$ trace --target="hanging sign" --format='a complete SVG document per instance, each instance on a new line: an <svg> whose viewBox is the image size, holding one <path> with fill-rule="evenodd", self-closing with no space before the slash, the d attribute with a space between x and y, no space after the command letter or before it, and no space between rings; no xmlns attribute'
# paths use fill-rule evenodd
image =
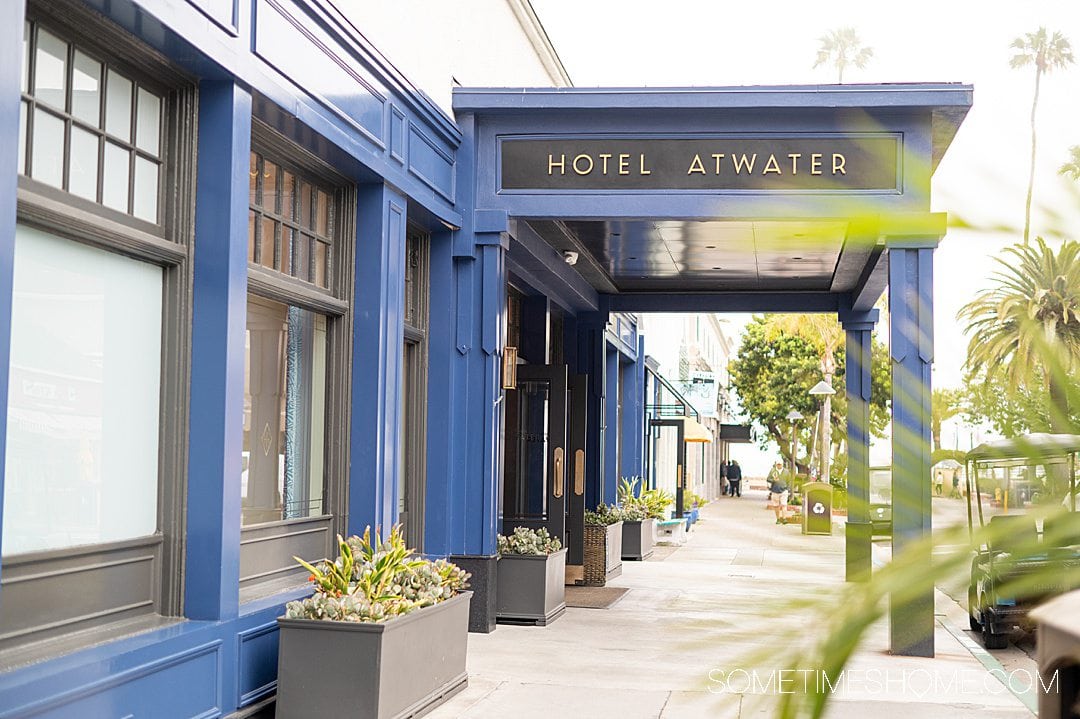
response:
<svg viewBox="0 0 1080 719"><path fill-rule="evenodd" d="M663 190L750 191L850 191L855 190L900 191L899 168L900 136L892 134L833 136L789 136L662 138L503 138L500 144L501 190L561 190L638 191Z"/></svg>

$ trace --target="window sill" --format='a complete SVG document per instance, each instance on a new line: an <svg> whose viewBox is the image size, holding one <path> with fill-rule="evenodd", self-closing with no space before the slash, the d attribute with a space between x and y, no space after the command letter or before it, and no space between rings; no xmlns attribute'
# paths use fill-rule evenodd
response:
<svg viewBox="0 0 1080 719"><path fill-rule="evenodd" d="M66 656L77 652L185 622L184 618L164 617L155 614L116 622L90 629L70 633L34 642L29 642L0 652L0 673L6 672Z"/></svg>

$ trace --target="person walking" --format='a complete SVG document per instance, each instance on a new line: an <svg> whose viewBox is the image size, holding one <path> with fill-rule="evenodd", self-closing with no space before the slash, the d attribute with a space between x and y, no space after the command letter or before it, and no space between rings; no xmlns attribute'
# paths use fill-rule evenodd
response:
<svg viewBox="0 0 1080 719"><path fill-rule="evenodd" d="M950 498L961 498L960 488L960 469L955 469L953 473L952 482L952 489L950 494Z"/></svg>
<svg viewBox="0 0 1080 719"><path fill-rule="evenodd" d="M728 492L728 463L722 460L719 464L719 470L721 491L721 495L726 495Z"/></svg>
<svg viewBox="0 0 1080 719"><path fill-rule="evenodd" d="M741 468L736 460L732 460L728 468L728 478L731 496L737 496L741 497L741 481L742 477Z"/></svg>
<svg viewBox="0 0 1080 719"><path fill-rule="evenodd" d="M787 524L787 505L789 493L789 488L785 480L781 471L778 471L779 463L769 475L770 503L773 507L776 518L776 524Z"/></svg>

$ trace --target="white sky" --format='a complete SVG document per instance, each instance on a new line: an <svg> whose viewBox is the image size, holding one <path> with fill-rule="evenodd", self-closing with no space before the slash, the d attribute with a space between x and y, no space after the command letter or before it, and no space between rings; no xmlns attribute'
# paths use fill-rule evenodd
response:
<svg viewBox="0 0 1080 719"><path fill-rule="evenodd" d="M910 0L892 3L844 0L731 2L720 0L669 0L662 2L635 0L531 0L576 86L705 86L833 83L837 76L834 67L812 69L820 36L837 27L852 26L875 55L866 69L846 69L844 82L960 82L974 84L974 105L934 177L933 211L944 211L985 228L1015 228L1009 231L951 229L936 255L935 294L936 355L934 386L959 386L967 343L955 318L958 309L989 282L995 252L1021 238L1030 147L1029 120L1034 71L1009 69L1011 39L1042 26L1066 34L1080 59L1080 4L1074 0L1005 2L998 1ZM1080 238L1080 190L1055 173L1071 145L1080 144L1080 65L1043 77L1038 114L1038 150L1032 235Z"/></svg>

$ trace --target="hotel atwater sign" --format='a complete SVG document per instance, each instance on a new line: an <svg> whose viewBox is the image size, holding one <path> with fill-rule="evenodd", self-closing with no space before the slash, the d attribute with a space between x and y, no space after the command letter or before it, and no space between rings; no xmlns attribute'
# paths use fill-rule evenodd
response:
<svg viewBox="0 0 1080 719"><path fill-rule="evenodd" d="M891 134L864 135L790 136L725 136L682 138L503 138L501 142L501 189L512 191L548 190L641 191L685 190L712 191L900 191L899 155L900 136Z"/></svg>

